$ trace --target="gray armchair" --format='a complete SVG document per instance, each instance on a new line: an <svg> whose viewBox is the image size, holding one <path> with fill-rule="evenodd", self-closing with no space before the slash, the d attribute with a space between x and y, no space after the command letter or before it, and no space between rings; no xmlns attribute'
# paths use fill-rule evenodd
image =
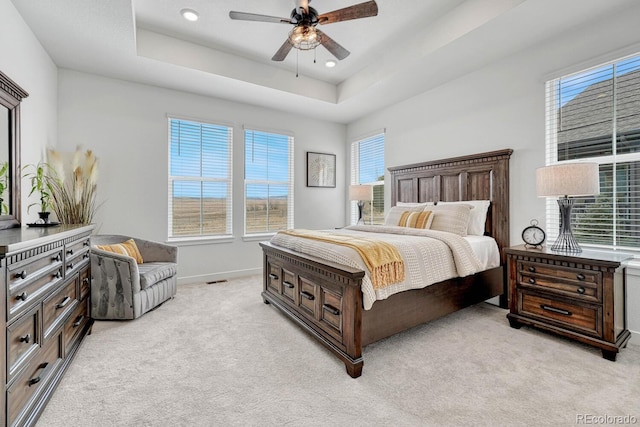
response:
<svg viewBox="0 0 640 427"><path fill-rule="evenodd" d="M95 245L110 245L123 242L133 237L118 235L97 235L92 237L91 258L92 279L91 286L91 317L98 320L115 319L135 319L173 297L177 290L177 247L143 239L133 238L143 259L143 263L139 264L131 257L98 249Z"/></svg>

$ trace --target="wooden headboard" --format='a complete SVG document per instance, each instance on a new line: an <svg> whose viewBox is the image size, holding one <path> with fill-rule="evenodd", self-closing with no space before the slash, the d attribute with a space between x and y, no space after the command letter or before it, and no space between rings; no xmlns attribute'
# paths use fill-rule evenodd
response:
<svg viewBox="0 0 640 427"><path fill-rule="evenodd" d="M496 151L388 168L391 175L391 205L395 206L397 202L431 202L446 201L487 200L491 201L485 226L485 234L494 237L499 247L503 265L505 261L502 249L510 245L509 230L509 160L513 150L506 149Z"/></svg>

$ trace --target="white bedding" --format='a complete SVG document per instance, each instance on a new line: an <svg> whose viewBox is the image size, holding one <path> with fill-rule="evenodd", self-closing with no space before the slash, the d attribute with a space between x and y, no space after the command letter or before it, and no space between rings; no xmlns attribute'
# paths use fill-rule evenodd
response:
<svg viewBox="0 0 640 427"><path fill-rule="evenodd" d="M370 309L375 301L385 299L393 294L411 289L421 288L450 278L469 275L499 265L499 252L494 239L484 236L475 236L461 237L454 234L440 231L413 229L393 226L351 226L334 232L362 234L394 244L398 249L404 261L406 274L405 280L379 289L374 289L370 279L366 265L354 249L344 246L278 233L270 240L273 244L318 257L326 260L361 269L366 273L362 283L363 303L365 309ZM492 243L495 249L490 249Z"/></svg>

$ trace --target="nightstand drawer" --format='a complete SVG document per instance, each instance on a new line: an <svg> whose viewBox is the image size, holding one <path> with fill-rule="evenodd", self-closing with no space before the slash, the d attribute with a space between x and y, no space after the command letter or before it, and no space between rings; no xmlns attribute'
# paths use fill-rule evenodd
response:
<svg viewBox="0 0 640 427"><path fill-rule="evenodd" d="M518 291L518 304L520 307L520 313L527 316L560 324L561 326L599 337L602 337L601 324L602 314L600 306L579 305L564 301L560 301L521 291Z"/></svg>
<svg viewBox="0 0 640 427"><path fill-rule="evenodd" d="M602 276L601 272L581 269L577 269L562 267L562 268L550 266L542 264L527 262L518 262L518 285L525 288L529 287L557 293L562 295L587 301L598 302L602 302Z"/></svg>

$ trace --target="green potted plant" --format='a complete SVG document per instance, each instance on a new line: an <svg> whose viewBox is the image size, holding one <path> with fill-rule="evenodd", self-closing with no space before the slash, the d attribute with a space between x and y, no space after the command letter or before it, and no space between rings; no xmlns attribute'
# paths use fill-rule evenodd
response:
<svg viewBox="0 0 640 427"><path fill-rule="evenodd" d="M49 218L50 212L48 209L51 207L51 179L49 173L49 167L47 163L43 162L38 162L40 163L26 165L23 169L25 172L24 177L30 179L31 185L31 189L29 196L37 192L40 197L40 201L33 203L28 206L28 211L33 206L40 206L40 212L38 212L39 217L47 224L51 223Z"/></svg>

